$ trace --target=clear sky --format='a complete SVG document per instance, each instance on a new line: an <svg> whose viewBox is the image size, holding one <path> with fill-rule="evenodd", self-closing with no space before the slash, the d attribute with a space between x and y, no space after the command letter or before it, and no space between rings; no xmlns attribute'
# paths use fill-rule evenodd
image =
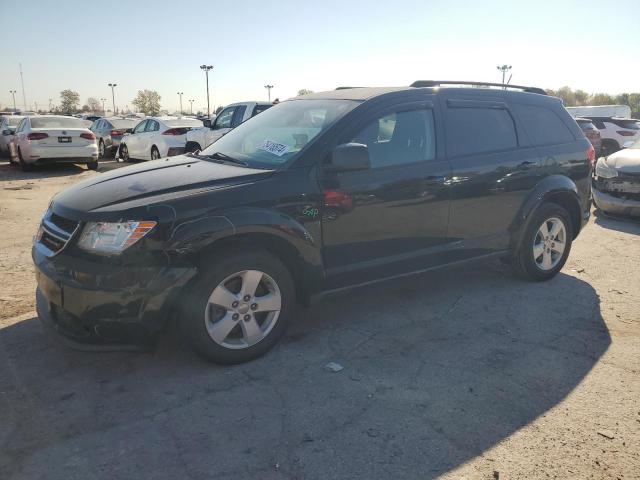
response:
<svg viewBox="0 0 640 480"><path fill-rule="evenodd" d="M0 65L0 106L11 106L10 90L15 89L18 108L23 108L18 62L22 62L28 107L59 103L59 92L67 88L78 91L83 105L89 96L112 99L108 82L116 83L116 105L120 108L130 105L138 89L155 89L161 94L163 108L174 110L178 105L178 91L184 92L183 104L186 111L189 99L195 99L194 111L206 108L205 76L198 66L204 63L215 65L210 77L211 104L216 106L238 101L268 98L264 84L273 84L272 97L289 98L302 88L320 91L343 85L360 86L407 85L417 79L500 81L497 64L512 64L512 83L554 88L566 85L592 92L620 93L640 90L640 0L617 0L613 3L602 0L470 1L463 0L323 1L286 0L180 1L175 0L97 1L0 0L4 44Z"/></svg>

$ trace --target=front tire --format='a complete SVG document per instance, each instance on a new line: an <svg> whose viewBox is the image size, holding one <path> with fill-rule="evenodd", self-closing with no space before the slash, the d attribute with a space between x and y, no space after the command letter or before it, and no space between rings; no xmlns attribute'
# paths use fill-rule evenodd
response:
<svg viewBox="0 0 640 480"><path fill-rule="evenodd" d="M295 306L295 289L290 271L279 259L269 253L258 250L254 251L210 256L205 259L201 271L194 284L180 322L184 336L196 352L208 360L220 364L235 364L255 359L270 350L284 334L291 320Z"/></svg>
<svg viewBox="0 0 640 480"><path fill-rule="evenodd" d="M106 156L105 144L104 144L103 140L101 140L99 141L98 150L98 158L100 159L104 159Z"/></svg>
<svg viewBox="0 0 640 480"><path fill-rule="evenodd" d="M21 151L18 147L18 152L17 150L19 162L22 171L25 172L29 172L33 170L33 166L24 161Z"/></svg>
<svg viewBox="0 0 640 480"><path fill-rule="evenodd" d="M121 144L120 147L120 151L119 155L123 162L130 162L131 160L130 156L129 155L128 149L126 144Z"/></svg>
<svg viewBox="0 0 640 480"><path fill-rule="evenodd" d="M521 278L534 281L546 281L557 275L563 267L571 250L573 235L573 228L569 214L563 207L554 203L545 203L537 209L526 226L525 231L519 245L513 254L511 263L515 274Z"/></svg>

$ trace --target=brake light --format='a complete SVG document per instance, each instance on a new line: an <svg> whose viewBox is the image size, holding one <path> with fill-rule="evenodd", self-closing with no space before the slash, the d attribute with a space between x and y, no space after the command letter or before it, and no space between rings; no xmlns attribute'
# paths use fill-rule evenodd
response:
<svg viewBox="0 0 640 480"><path fill-rule="evenodd" d="M634 136L636 132L628 131L624 131L625 130L621 131L617 131L618 134L622 136Z"/></svg>
<svg viewBox="0 0 640 480"><path fill-rule="evenodd" d="M91 132L84 132L80 134L80 137L89 140L95 140L96 138L95 134L94 134Z"/></svg>
<svg viewBox="0 0 640 480"><path fill-rule="evenodd" d="M184 128L171 128L162 133L164 135L174 135L172 136L178 135L182 135L186 133L188 129Z"/></svg>
<svg viewBox="0 0 640 480"><path fill-rule="evenodd" d="M124 129L115 129L110 131L110 135L113 136L123 136L126 132L126 130Z"/></svg>
<svg viewBox="0 0 640 480"><path fill-rule="evenodd" d="M34 132L29 134L28 133L27 139L30 140L38 140L47 138L50 136L46 133L42 132Z"/></svg>
<svg viewBox="0 0 640 480"><path fill-rule="evenodd" d="M594 145L590 145L588 150L587 153L588 158L591 169L592 168L595 166L596 157L595 154L595 150L593 146Z"/></svg>

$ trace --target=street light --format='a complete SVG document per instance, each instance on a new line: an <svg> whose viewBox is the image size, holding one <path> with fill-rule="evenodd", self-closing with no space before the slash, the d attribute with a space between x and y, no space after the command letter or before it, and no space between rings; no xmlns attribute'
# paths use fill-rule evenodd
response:
<svg viewBox="0 0 640 480"><path fill-rule="evenodd" d="M100 98L101 102L102 100L103 110L103 116L106 116L105 104L106 98Z"/></svg>
<svg viewBox="0 0 640 480"><path fill-rule="evenodd" d="M183 113L182 104L182 98L183 92L177 92L178 96L179 94L180 111L180 112L181 117Z"/></svg>
<svg viewBox="0 0 640 480"><path fill-rule="evenodd" d="M53 111L52 110L52 98L49 98L49 112Z"/></svg>
<svg viewBox="0 0 640 480"><path fill-rule="evenodd" d="M114 83L109 83L108 86L111 87L112 91L113 112L114 115L116 115L115 99L114 88L118 85Z"/></svg>
<svg viewBox="0 0 640 480"><path fill-rule="evenodd" d="M12 94L13 98L13 109L14 113L16 112L16 108L15 97L16 90L10 90L9 92Z"/></svg>
<svg viewBox="0 0 640 480"><path fill-rule="evenodd" d="M209 92L209 88L208 75L209 71L213 69L213 65L204 65L204 64L199 67L204 71L205 71L206 77L207 98L207 117L210 118L210 107Z"/></svg>
<svg viewBox="0 0 640 480"><path fill-rule="evenodd" d="M271 101L270 99L270 95L271 89L275 86L267 84L269 85L265 85L264 88L266 88L268 91L268 100Z"/></svg>
<svg viewBox="0 0 640 480"><path fill-rule="evenodd" d="M190 114L193 115L193 105L194 99L190 99L188 100L190 103Z"/></svg>
<svg viewBox="0 0 640 480"><path fill-rule="evenodd" d="M505 80L506 73L512 69L512 65L508 65L504 64L506 65L497 66L497 69L502 72L502 84L504 89L506 89ZM510 81L511 76L508 80Z"/></svg>

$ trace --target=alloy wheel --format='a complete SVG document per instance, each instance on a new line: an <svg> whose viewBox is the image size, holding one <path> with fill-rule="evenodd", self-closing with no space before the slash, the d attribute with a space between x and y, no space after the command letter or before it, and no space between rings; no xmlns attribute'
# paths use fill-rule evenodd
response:
<svg viewBox="0 0 640 480"><path fill-rule="evenodd" d="M565 225L563 221L555 216L544 221L537 231L533 244L533 255L537 267L544 271L549 271L556 267L561 260L566 249L567 233Z"/></svg>
<svg viewBox="0 0 640 480"><path fill-rule="evenodd" d="M232 274L219 283L210 295L205 310L205 325L208 333L212 340L223 347L233 349L241 349L250 347L261 341L271 332L279 318L282 307L282 297L280 289L274 279L264 272L257 270L247 270Z"/></svg>

